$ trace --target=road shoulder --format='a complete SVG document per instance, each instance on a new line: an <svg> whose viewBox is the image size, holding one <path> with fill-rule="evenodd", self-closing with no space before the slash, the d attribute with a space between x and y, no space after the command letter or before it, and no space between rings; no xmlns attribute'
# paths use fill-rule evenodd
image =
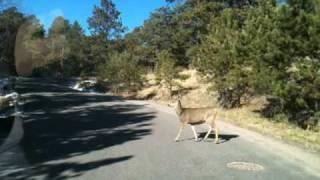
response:
<svg viewBox="0 0 320 180"><path fill-rule="evenodd" d="M245 129L234 125L220 119L218 122L219 129L222 131L227 130L235 133L240 135L242 139L243 139L251 143L261 147L265 150L270 152L276 155L280 158L282 158L290 162L297 164L308 172L320 177L320 155L316 153L308 152L303 149L299 147L294 146L278 140L271 137L267 137L263 135L256 132ZM175 116L175 110L171 107L159 104L153 101L147 101L147 104L152 108L162 112L171 114ZM141 103L143 102L136 101L136 103Z"/></svg>

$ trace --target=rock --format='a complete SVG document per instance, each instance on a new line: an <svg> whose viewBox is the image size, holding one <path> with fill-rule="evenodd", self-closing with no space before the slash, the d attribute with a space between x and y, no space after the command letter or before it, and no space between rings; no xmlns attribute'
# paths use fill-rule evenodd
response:
<svg viewBox="0 0 320 180"><path fill-rule="evenodd" d="M137 97L137 99L150 99L156 95L159 88L158 86L151 86L153 87L146 88L138 92Z"/></svg>

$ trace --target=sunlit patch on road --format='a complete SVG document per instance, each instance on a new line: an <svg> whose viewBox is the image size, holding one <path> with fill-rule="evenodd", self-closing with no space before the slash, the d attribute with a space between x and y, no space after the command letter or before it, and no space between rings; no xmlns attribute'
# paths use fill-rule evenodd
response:
<svg viewBox="0 0 320 180"><path fill-rule="evenodd" d="M229 168L238 170L243 171L260 171L264 170L264 167L258 164L246 162L230 162L232 163L228 163L227 166Z"/></svg>

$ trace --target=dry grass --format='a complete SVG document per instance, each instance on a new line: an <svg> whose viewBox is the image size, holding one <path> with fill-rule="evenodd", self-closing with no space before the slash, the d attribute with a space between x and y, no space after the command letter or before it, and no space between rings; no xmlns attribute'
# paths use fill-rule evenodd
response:
<svg viewBox="0 0 320 180"><path fill-rule="evenodd" d="M149 99L155 96L156 96L157 92L159 88L158 86L150 86L152 87L148 87L143 89L137 93L137 99Z"/></svg>
<svg viewBox="0 0 320 180"><path fill-rule="evenodd" d="M262 118L260 114L252 112L249 108L245 107L242 108L234 109L223 112L223 120L237 125L241 127L255 131L265 135L267 135L286 142L290 144L297 145L306 149L312 152L320 152L320 132L310 131L304 130L286 122L274 122L269 119L263 117Z"/></svg>
<svg viewBox="0 0 320 180"><path fill-rule="evenodd" d="M144 85L147 86L154 86L158 85L158 82L157 82L155 74L151 73L146 74L144 77L143 77L145 81L144 80Z"/></svg>
<svg viewBox="0 0 320 180"><path fill-rule="evenodd" d="M184 76L188 77L188 78L184 80L178 79L174 80L179 84L180 84L180 86L186 89L195 89L200 87L200 83L199 82L200 78L197 73L197 71L193 70L186 70L181 72L178 74Z"/></svg>

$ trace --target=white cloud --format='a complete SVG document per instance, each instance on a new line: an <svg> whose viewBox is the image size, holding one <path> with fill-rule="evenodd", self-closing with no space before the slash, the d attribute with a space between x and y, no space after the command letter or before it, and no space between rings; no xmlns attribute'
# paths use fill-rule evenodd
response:
<svg viewBox="0 0 320 180"><path fill-rule="evenodd" d="M64 14L62 10L63 9L56 8L54 9L53 9L48 12L38 16L39 19L42 24L44 24L45 28L48 28L52 23L56 17L60 16L64 16Z"/></svg>
<svg viewBox="0 0 320 180"><path fill-rule="evenodd" d="M65 14L63 13L62 9L54 9L49 12L49 16L53 17L62 16Z"/></svg>

